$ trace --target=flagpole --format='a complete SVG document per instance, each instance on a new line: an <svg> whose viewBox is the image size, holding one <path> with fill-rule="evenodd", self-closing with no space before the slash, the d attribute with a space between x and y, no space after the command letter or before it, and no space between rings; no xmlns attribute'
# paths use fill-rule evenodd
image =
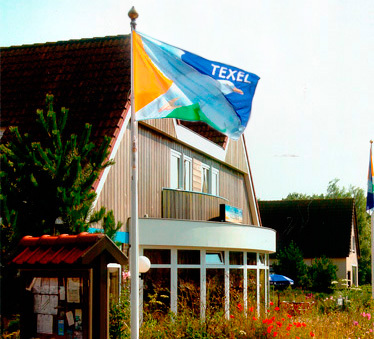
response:
<svg viewBox="0 0 374 339"><path fill-rule="evenodd" d="M374 299L374 212L371 208L370 212L371 210L371 277L372 295L372 299ZM372 148L373 140L370 140L370 151L369 170L369 176L372 175L371 167L372 165ZM369 187L368 189L368 195L369 193Z"/></svg>
<svg viewBox="0 0 374 339"><path fill-rule="evenodd" d="M139 339L139 266L138 260L139 256L139 245L138 222L138 126L135 117L134 82L134 69L133 46L133 33L136 27L136 21L138 14L133 6L128 14L131 20L130 27L131 25L131 94L130 98L131 102L131 148L132 152L131 163L132 172L131 185L131 213L130 236L130 262L131 284L130 305L131 303L131 339Z"/></svg>

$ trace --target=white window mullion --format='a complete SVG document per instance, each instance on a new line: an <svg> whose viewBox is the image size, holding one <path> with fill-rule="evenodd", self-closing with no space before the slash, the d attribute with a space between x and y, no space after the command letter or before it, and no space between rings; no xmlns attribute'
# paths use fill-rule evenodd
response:
<svg viewBox="0 0 374 339"><path fill-rule="evenodd" d="M200 260L201 264L200 275L200 317L203 321L205 319L206 309L206 257L206 250L202 249L200 252Z"/></svg>
<svg viewBox="0 0 374 339"><path fill-rule="evenodd" d="M219 172L217 168L212 167L211 174L211 194L218 196L219 196Z"/></svg>
<svg viewBox="0 0 374 339"><path fill-rule="evenodd" d="M177 269L177 250L175 249L171 249L171 294L170 292L171 311L176 314L177 314L177 302L178 298L177 293L178 280Z"/></svg>
<svg viewBox="0 0 374 339"><path fill-rule="evenodd" d="M257 271L256 278L256 293L257 311L258 315L260 315L260 269L259 271L260 260L259 253L256 253L256 273Z"/></svg>
<svg viewBox="0 0 374 339"><path fill-rule="evenodd" d="M225 315L226 319L229 319L230 313L230 280L229 261L229 252L227 249L225 252L225 264L224 262L225 268L224 278L225 292Z"/></svg>
<svg viewBox="0 0 374 339"><path fill-rule="evenodd" d="M247 252L244 252L243 257L244 262L243 281L243 298L245 313L247 316L248 304L248 284L248 280L247 258Z"/></svg>

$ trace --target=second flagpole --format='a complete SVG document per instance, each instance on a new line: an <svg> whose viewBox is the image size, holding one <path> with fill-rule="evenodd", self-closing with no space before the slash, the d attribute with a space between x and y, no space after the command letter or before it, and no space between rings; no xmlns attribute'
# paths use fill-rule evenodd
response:
<svg viewBox="0 0 374 339"><path fill-rule="evenodd" d="M138 221L138 126L135 117L135 106L134 83L134 69L133 46L133 36L136 26L136 21L138 14L133 6L128 14L131 20L131 98L131 155L132 153L131 162L132 171L131 186L131 213L130 236L130 262L131 284L131 292L130 296L131 310L131 339L139 339L139 285L139 264L138 260L139 256L139 244Z"/></svg>

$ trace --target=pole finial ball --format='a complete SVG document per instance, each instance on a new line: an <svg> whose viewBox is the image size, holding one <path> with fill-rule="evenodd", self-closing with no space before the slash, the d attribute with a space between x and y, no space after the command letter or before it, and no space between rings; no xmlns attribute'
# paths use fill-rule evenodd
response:
<svg viewBox="0 0 374 339"><path fill-rule="evenodd" d="M139 15L135 9L133 5L132 7L128 13L128 15L131 20L135 20L137 19Z"/></svg>
<svg viewBox="0 0 374 339"><path fill-rule="evenodd" d="M373 140L370 140L370 143L373 144Z"/></svg>

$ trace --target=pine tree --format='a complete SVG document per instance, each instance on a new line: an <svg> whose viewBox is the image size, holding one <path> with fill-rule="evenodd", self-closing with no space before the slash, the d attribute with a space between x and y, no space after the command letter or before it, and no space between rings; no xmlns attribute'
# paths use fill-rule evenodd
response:
<svg viewBox="0 0 374 339"><path fill-rule="evenodd" d="M113 163L107 160L110 139L106 136L100 146L96 146L90 139L91 131L91 125L86 123L80 136L74 134L68 135L65 129L67 122L69 109L61 108L60 113L56 113L53 108L53 95L46 95L46 113L42 110L38 110L36 119L41 131L38 135L21 134L18 127L10 127L11 137L7 143L0 145L2 166L0 171L1 183L1 200L2 244L7 240L7 244L17 242L21 236L28 235L38 236L45 234L78 233L88 229L88 219L92 204L96 197L96 193L92 190L92 186L102 170ZM54 223L59 218L63 223Z"/></svg>

